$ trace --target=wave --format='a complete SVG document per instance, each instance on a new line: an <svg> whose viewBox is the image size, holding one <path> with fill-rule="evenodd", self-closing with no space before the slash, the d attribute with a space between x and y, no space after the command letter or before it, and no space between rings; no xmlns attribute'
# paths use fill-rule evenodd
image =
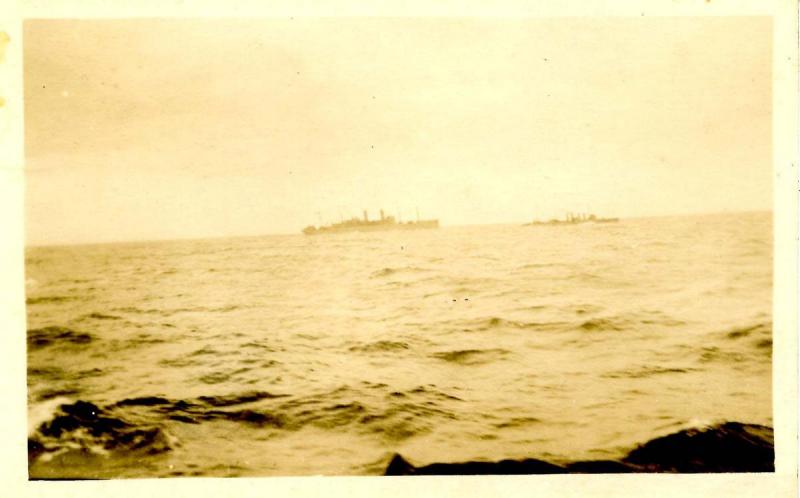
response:
<svg viewBox="0 0 800 498"><path fill-rule="evenodd" d="M44 401L67 397L71 396L75 396L81 392L77 387L65 387L61 388L52 388L43 390L36 394L36 398L39 402Z"/></svg>
<svg viewBox="0 0 800 498"><path fill-rule="evenodd" d="M234 368L222 371L217 370L206 374L198 378L198 381L207 384L220 384L229 381L238 375L251 371L252 367L242 367L240 368Z"/></svg>
<svg viewBox="0 0 800 498"><path fill-rule="evenodd" d="M713 362L720 362L732 364L736 364L742 362L746 356L742 352L726 350L715 346L703 347L699 359L700 363Z"/></svg>
<svg viewBox="0 0 800 498"><path fill-rule="evenodd" d="M726 332L727 339L736 339L746 337L753 335L759 335L763 336L765 335L771 337L772 333L772 326L771 322L767 322L763 323L758 323L751 325L735 328Z"/></svg>
<svg viewBox="0 0 800 498"><path fill-rule="evenodd" d="M209 345L204 345L203 347L194 351L187 356L193 357L198 356L213 355L217 355L221 353Z"/></svg>
<svg viewBox="0 0 800 498"><path fill-rule="evenodd" d="M767 356L771 356L773 347L772 334L772 321L768 321L728 329L718 332L726 341L720 342L718 346L706 346L701 349L698 360L702 363L713 362L719 362L731 364L739 364L753 353Z"/></svg>
<svg viewBox="0 0 800 498"><path fill-rule="evenodd" d="M581 322L577 328L587 331L620 331L656 327L678 327L685 326L687 322L673 317L661 311L647 310L602 317L594 317ZM587 308L579 308L575 310L577 314L592 313L599 310L596 308L589 307Z"/></svg>
<svg viewBox="0 0 800 498"><path fill-rule="evenodd" d="M456 328L465 332L475 331L482 332L493 330L506 330L510 329L523 330L535 330L544 331L557 330L571 325L571 322L561 321L524 321L514 320L493 316L464 320L451 320L439 322L440 327ZM539 307L524 308L526 309L541 309L545 306ZM430 327L430 325L424 324L419 324L420 327Z"/></svg>
<svg viewBox="0 0 800 498"><path fill-rule="evenodd" d="M569 268L569 265L562 263L551 262L549 263L530 263L519 266L516 270L527 270L545 268Z"/></svg>
<svg viewBox="0 0 800 498"><path fill-rule="evenodd" d="M286 415L288 421L286 429L295 430L309 425L329 430L347 428L352 431L367 435L376 435L389 441L398 441L428 432L440 424L449 422L457 418L455 414L438 404L443 401L447 402L460 401L459 399L431 388L420 386L409 391L387 393L381 401L371 404L364 401L362 396L345 385L330 392L288 400L275 407L279 412ZM368 387L384 390L389 386L382 384L364 384ZM363 401L354 401L350 396L358 396Z"/></svg>
<svg viewBox="0 0 800 498"><path fill-rule="evenodd" d="M72 404L60 404L54 413L52 418L40 424L28 440L28 453L29 461L42 460L50 460L65 453L71 453L109 456L110 455L129 454L133 452L151 455L173 450L178 441L159 426L139 423L114 415L92 403L84 401L78 401Z"/></svg>
<svg viewBox="0 0 800 498"><path fill-rule="evenodd" d="M522 427L528 426L533 424L537 424L542 422L542 420L534 417L515 417L508 420L501 422L493 424L496 429L504 429Z"/></svg>
<svg viewBox="0 0 800 498"><path fill-rule="evenodd" d="M575 270L570 273L566 274L563 278L567 280L576 280L582 283L601 283L610 281L607 277L602 274L589 272L584 270ZM614 282L615 285L622 285L622 282L616 281L618 282Z"/></svg>
<svg viewBox="0 0 800 498"><path fill-rule="evenodd" d="M165 358L158 361L158 365L173 368L181 368L197 366L202 364L202 361L182 356L178 357L170 358Z"/></svg>
<svg viewBox="0 0 800 498"><path fill-rule="evenodd" d="M55 295L57 296L52 296L30 297L26 299L26 305L33 305L47 303L57 303L71 301L78 299L76 296L65 296Z"/></svg>
<svg viewBox="0 0 800 498"><path fill-rule="evenodd" d="M94 337L88 333L78 332L68 328L59 326L49 326L44 328L32 329L27 330L27 345L30 350L35 350L58 344L79 345L87 345L93 341Z"/></svg>
<svg viewBox="0 0 800 498"><path fill-rule="evenodd" d="M477 461L454 463L434 463L417 467L398 454L394 454L385 469L384 475L458 475L499 474L503 475L522 474L607 473L688 473L757 472L774 472L774 436L772 427L734 422L726 422L711 426L690 428L651 440L633 449L624 457L618 460L602 460L555 463L533 458L522 460L503 460L496 462Z"/></svg>
<svg viewBox="0 0 800 498"><path fill-rule="evenodd" d="M170 451L176 447L178 441L157 421L165 419L192 424L213 420L226 420L258 427L282 427L286 424L283 417L272 413L247 409L222 410L221 409L287 396L260 391L252 391L238 394L218 396L204 396L191 400L172 400L157 396L146 396L126 399L101 407L91 402L80 400L70 404L65 398L52 399L36 405L29 416L30 421L28 446L30 461L40 460L47 461L66 452L74 451L96 455L120 455L132 452L142 452L149 455ZM145 409L149 412L135 411Z"/></svg>
<svg viewBox="0 0 800 498"><path fill-rule="evenodd" d="M165 398L150 396L147 397L129 398L122 400L118 402L112 406L145 406L164 405L172 403Z"/></svg>
<svg viewBox="0 0 800 498"><path fill-rule="evenodd" d="M400 273L422 273L430 271L424 268L418 267L408 266L406 267L386 267L380 270L373 272L370 276L370 278L380 278L389 276L394 275Z"/></svg>
<svg viewBox="0 0 800 498"><path fill-rule="evenodd" d="M524 329L547 330L557 329L566 325L567 325L567 322L535 322L517 321L495 317L491 317L484 323L485 329L505 328Z"/></svg>
<svg viewBox="0 0 800 498"><path fill-rule="evenodd" d="M505 358L511 352L503 349L468 349L466 350L458 350L433 353L432 357L446 361L463 365L478 365L493 362Z"/></svg>
<svg viewBox="0 0 800 498"><path fill-rule="evenodd" d="M67 378L75 380L80 380L95 377L104 376L108 371L115 370L112 368L105 370L96 367L94 368L80 370L68 376Z"/></svg>
<svg viewBox="0 0 800 498"><path fill-rule="evenodd" d="M652 440L634 449L624 458L624 462L649 472L774 472L774 436L772 427L734 422L727 422L711 426L690 428Z"/></svg>
<svg viewBox="0 0 800 498"><path fill-rule="evenodd" d="M182 309L179 311L185 312L189 311L206 312L212 312L216 313L223 312L229 312L234 311L245 308L245 306L231 304L229 305L213 307L200 307L196 309Z"/></svg>
<svg viewBox="0 0 800 498"><path fill-rule="evenodd" d="M63 369L59 367L51 366L33 367L28 365L27 372L27 376L30 380L31 377L41 377L46 380L51 381L56 381L62 379L65 373Z"/></svg>
<svg viewBox="0 0 800 498"><path fill-rule="evenodd" d="M358 421L366 433L379 435L385 439L393 442L398 441L429 432L439 423L455 420L457 418L455 414L447 410L437 407L435 403L416 403L406 402L393 405L386 409L362 416Z"/></svg>
<svg viewBox="0 0 800 498"><path fill-rule="evenodd" d="M772 339L763 339L763 340L756 341L755 346L760 349L770 350L771 351L773 344L773 343Z"/></svg>
<svg viewBox="0 0 800 498"><path fill-rule="evenodd" d="M427 397L431 397L446 401L463 401L462 399L455 396L436 389L434 385L430 384L427 386L419 386L407 392L410 395L423 395Z"/></svg>
<svg viewBox="0 0 800 498"><path fill-rule="evenodd" d="M582 315L596 313L602 310L602 307L590 304L576 304L574 305L570 305L565 308L565 311L573 312L577 315Z"/></svg>
<svg viewBox="0 0 800 498"><path fill-rule="evenodd" d="M250 403L266 399L270 399L286 397L288 395L282 394L276 394L264 391L251 391L243 393L230 395L214 396L201 396L197 399L212 406L220 407L225 406L234 406L240 404Z"/></svg>
<svg viewBox="0 0 800 498"><path fill-rule="evenodd" d="M142 333L125 342L125 348L136 347L143 345L154 344L158 344L166 342L166 340L162 338L156 337L150 334L146 333Z"/></svg>
<svg viewBox="0 0 800 498"><path fill-rule="evenodd" d="M602 377L607 378L612 378L616 379L621 378L632 378L636 379L652 377L656 375L689 373L697 370L693 368L669 367L655 367L647 366L639 368L624 370L603 374Z"/></svg>
<svg viewBox="0 0 800 498"><path fill-rule="evenodd" d="M254 403L261 400L279 398L288 396L261 391L252 391L244 393L218 396L203 396L190 400L172 400L156 396L148 396L136 398L125 399L116 403L111 407L153 407L159 413L165 415L168 419L189 424L198 424L203 421L224 420L244 423L248 425L260 427L270 426L279 428L286 425L284 418L271 412L260 411L248 408L233 410L222 410L218 408L227 408Z"/></svg>
<svg viewBox="0 0 800 498"><path fill-rule="evenodd" d="M620 331L626 329L629 324L625 321L617 320L606 318L594 318L585 321L579 325L579 328L586 331Z"/></svg>
<svg viewBox="0 0 800 498"><path fill-rule="evenodd" d="M97 312L93 312L82 317L82 319L87 319L108 320L120 320L121 317L114 315L109 315Z"/></svg>
<svg viewBox="0 0 800 498"><path fill-rule="evenodd" d="M269 352L274 352L278 350L269 345L263 340L255 340L257 341L252 341L245 343L240 346L243 348L252 348L262 350Z"/></svg>
<svg viewBox="0 0 800 498"><path fill-rule="evenodd" d="M128 306L112 308L112 311L135 314L153 315L163 317L171 317L176 314L185 313L212 312L225 312L234 310L240 308L240 306L230 305L232 306L214 307L192 307L164 308L142 308L134 306Z"/></svg>
<svg viewBox="0 0 800 498"><path fill-rule="evenodd" d="M29 386L28 393L29 399L34 399L40 402L60 398L78 395L82 392L81 381L91 378L96 378L107 374L111 369L105 369L93 368L80 370L66 371L60 368L28 368L28 378L37 380L32 382L29 379Z"/></svg>
<svg viewBox="0 0 800 498"><path fill-rule="evenodd" d="M464 331L482 331L507 329L551 331L572 329L576 327L581 330L589 332L606 331L622 331L645 327L660 326L675 327L685 325L685 322L655 312L653 313L639 314L633 313L628 315L590 318L578 323L567 321L529 321L513 320L494 316L486 318L481 318L464 322L458 322ZM569 308L579 315L594 313L598 308L587 305ZM444 325L452 325L452 322L445 322ZM542 309L538 307L534 309Z"/></svg>
<svg viewBox="0 0 800 498"><path fill-rule="evenodd" d="M392 351L405 350L409 349L409 345L406 342L381 340L376 342L360 345L350 347L348 351L357 352L379 352Z"/></svg>
<svg viewBox="0 0 800 498"><path fill-rule="evenodd" d="M261 428L265 427L282 428L287 424L283 416L270 413L251 410L246 410L228 411L217 410L206 412L202 417L203 420L216 420L218 419L245 423L249 425Z"/></svg>

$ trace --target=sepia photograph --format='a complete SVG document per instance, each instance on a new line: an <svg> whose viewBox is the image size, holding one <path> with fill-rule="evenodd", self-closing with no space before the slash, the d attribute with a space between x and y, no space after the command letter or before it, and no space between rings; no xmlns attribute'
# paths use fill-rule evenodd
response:
<svg viewBox="0 0 800 498"><path fill-rule="evenodd" d="M254 17L27 18L21 24L24 108L24 299L28 479L35 481L198 477L431 476L774 473L776 469L773 342L776 236L773 19L767 16L595 17L272 16Z"/></svg>

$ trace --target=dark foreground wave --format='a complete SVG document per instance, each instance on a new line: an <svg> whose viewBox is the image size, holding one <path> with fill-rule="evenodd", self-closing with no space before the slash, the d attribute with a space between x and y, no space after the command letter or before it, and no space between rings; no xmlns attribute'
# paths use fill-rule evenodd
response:
<svg viewBox="0 0 800 498"><path fill-rule="evenodd" d="M688 429L654 439L637 447L620 460L601 460L554 463L538 459L504 460L497 462L474 461L457 463L435 463L418 467L411 464L399 454L395 454L385 471L385 475L475 475L552 474L575 473L593 474L602 473L713 473L738 472L774 472L774 440L773 429L765 426L735 422L727 422L708 427Z"/></svg>
<svg viewBox="0 0 800 498"><path fill-rule="evenodd" d="M282 427L286 424L281 416L249 409L233 410L220 409L284 396L261 391L253 391L234 395L216 396L204 396L191 400L174 400L153 396L129 398L101 407L91 402L79 400L74 403L63 403L56 406L50 418L41 423L29 434L28 445L29 464L38 460L48 461L66 454L111 457L127 456L131 453L153 455L170 451L179 446L179 441L166 430L163 423L165 419L188 424L198 424L204 421L217 420L226 420L245 423L256 427Z"/></svg>
<svg viewBox="0 0 800 498"><path fill-rule="evenodd" d="M387 393L385 402L356 401L357 390L344 386L332 391L303 396L253 391L176 400L158 396L128 398L104 405L82 400L71 402L63 398L51 399L42 405L42 415L35 417L29 433L28 446L29 466L43 464L57 467L65 462L101 458L93 464L101 466L111 460L162 454L181 447L181 441L172 434L176 424L197 425L208 423L227 423L239 425L237 432L244 430L258 431L263 437L281 437L309 426L325 430L350 430L379 437L393 443L430 430L434 426L456 417L443 405L460 402L459 398L422 386L410 390ZM430 400L431 396L440 398L441 404ZM383 383L364 387L384 388ZM35 473L41 476L41 466Z"/></svg>
<svg viewBox="0 0 800 498"><path fill-rule="evenodd" d="M373 433L380 432L394 443L424 428L406 424L398 427L396 418L411 414L418 418L448 413L403 401L424 388L420 388L404 393L392 393L399 403L382 412L376 412L366 404L341 402L342 388L328 394L341 400L337 403L312 403L306 399L260 391L177 400L153 396L125 399L102 407L87 401L58 404L47 419L32 428L28 441L29 464L51 462L57 466L76 459L145 458L170 452L182 446L181 442L170 433L170 423L197 424L214 421L242 424L258 431L295 431L308 424L329 428L355 425ZM443 463L415 466L398 454L386 460L385 475L547 474L556 473L628 473L769 472L774 471L773 429L765 426L735 422L727 422L712 426L687 429L648 441L617 460L554 462L537 459ZM263 401L274 404L267 409L253 404Z"/></svg>
<svg viewBox="0 0 800 498"><path fill-rule="evenodd" d="M128 454L132 453L151 454L163 453L174 448L175 440L158 425L141 423L114 416L92 403L81 401L71 404L63 404L59 406L53 418L41 424L28 440L28 449L29 463L39 458L50 459L70 452L89 455Z"/></svg>

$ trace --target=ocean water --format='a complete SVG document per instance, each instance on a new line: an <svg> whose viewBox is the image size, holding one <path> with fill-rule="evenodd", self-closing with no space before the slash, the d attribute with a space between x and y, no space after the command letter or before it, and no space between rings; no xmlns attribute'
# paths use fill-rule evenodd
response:
<svg viewBox="0 0 800 498"><path fill-rule="evenodd" d="M617 458L639 443L691 426L726 420L772 426L771 389L772 313L772 221L770 212L625 220L604 225L445 227L435 230L306 236L301 235L29 248L26 254L28 335L29 470L32 477L244 476L381 474L394 452L418 463L536 457L554 461Z"/></svg>

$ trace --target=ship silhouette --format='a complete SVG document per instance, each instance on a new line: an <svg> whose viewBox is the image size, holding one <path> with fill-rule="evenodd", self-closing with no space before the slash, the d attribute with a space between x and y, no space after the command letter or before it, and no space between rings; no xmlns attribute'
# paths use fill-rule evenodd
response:
<svg viewBox="0 0 800 498"><path fill-rule="evenodd" d="M535 220L529 223L524 224L523 226L533 226L546 225L550 226L573 225L588 223L609 223L618 222L620 218L600 218L593 214L579 213L578 214L568 213L563 220L559 219L552 219L548 221L541 221Z"/></svg>
<svg viewBox="0 0 800 498"><path fill-rule="evenodd" d="M380 210L380 219L374 220L370 220L368 216L367 210L363 210L363 218L354 217L350 219L328 225L320 225L319 227L312 225L306 227L301 231L307 235L313 235L327 233L358 232L364 232L394 230L434 229L439 227L439 220L420 220L417 212L417 221L409 221L405 222L397 221L394 216L386 216L383 210Z"/></svg>

